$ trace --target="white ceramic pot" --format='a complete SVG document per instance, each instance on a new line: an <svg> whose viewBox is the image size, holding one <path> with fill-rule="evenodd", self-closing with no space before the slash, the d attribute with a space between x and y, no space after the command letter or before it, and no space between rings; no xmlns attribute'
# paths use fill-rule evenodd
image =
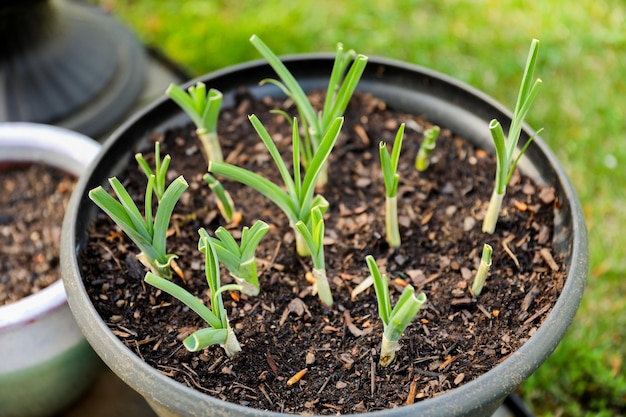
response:
<svg viewBox="0 0 626 417"><path fill-rule="evenodd" d="M0 307L0 417L51 416L73 402L88 388L100 369L101 363L84 338L70 311L62 281L60 276L58 281L39 292L16 302ZM47 125L28 123L0 123L0 165L4 162L29 162L46 164L60 169L79 177L99 151L100 144L87 137L69 130Z"/></svg>

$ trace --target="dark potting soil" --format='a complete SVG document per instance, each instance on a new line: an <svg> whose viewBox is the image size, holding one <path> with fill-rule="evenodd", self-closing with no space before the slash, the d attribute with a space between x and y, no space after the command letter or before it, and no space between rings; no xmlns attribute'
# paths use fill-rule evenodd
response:
<svg viewBox="0 0 626 417"><path fill-rule="evenodd" d="M35 164L14 166L0 166L0 306L14 302L39 291L61 278L59 262L60 236L63 216L75 183L74 177L50 166Z"/></svg>
<svg viewBox="0 0 626 417"><path fill-rule="evenodd" d="M311 269L311 260L296 256L294 237L285 215L265 197L232 181L222 181L243 216L241 224L230 228L237 238L240 229L260 218L272 226L257 250L262 292L257 298L225 293L224 302L243 352L229 359L217 345L198 353L188 353L180 340L206 324L182 303L142 282L145 270L134 256L138 251L102 213L92 228L90 239L82 254L81 267L90 298L111 329L131 350L162 373L200 391L228 401L262 409L294 413L343 414L389 408L420 401L475 379L510 355L534 333L550 311L564 284L564 265L552 248L554 209L559 201L554 189L540 186L516 172L510 183L495 235L482 234L481 224L492 189L496 160L486 152L443 128L429 170L418 174L413 164L427 121L420 117L391 111L380 99L358 94L349 106L343 131L329 160L329 182L321 192L331 204L326 216L326 266L336 305L327 309L311 292L304 274ZM203 256L197 251L198 228L213 230L224 224L216 208L216 200L201 178L206 168L194 130L188 125L150 139L162 141L162 154L171 154L170 180L182 173L191 185L174 212L167 249L176 254L186 280L175 277L175 281L208 302ZM291 161L291 124L282 116L268 112L276 107L292 112L291 102L256 101L242 92L236 108L222 110L219 131L227 160L282 184L277 170L248 120L248 114L256 114L271 133L286 161ZM378 364L382 328L373 287L351 300L351 290L369 275L364 258L370 253L390 278L390 293L394 302L407 282L426 293L428 301L400 340L402 347L391 366L382 369ZM385 240L384 189L378 153L380 139L391 145L400 122L407 125L400 164L399 217L402 246L391 250ZM483 293L477 300L468 293L480 259L483 242L494 247L493 265ZM146 181L130 155L128 168L120 178L141 205ZM301 370L307 370L298 382L288 386L287 381ZM231 282L226 270L222 269L223 282Z"/></svg>

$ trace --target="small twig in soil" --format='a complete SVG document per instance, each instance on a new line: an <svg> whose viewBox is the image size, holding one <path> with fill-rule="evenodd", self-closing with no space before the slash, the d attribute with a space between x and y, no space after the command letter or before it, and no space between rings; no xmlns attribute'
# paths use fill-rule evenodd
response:
<svg viewBox="0 0 626 417"><path fill-rule="evenodd" d="M269 366L272 371L272 372L277 378L279 375L279 369L270 352L268 348L266 354L266 359Z"/></svg>
<svg viewBox="0 0 626 417"><path fill-rule="evenodd" d="M218 356L214 363L209 366L207 370L208 370L209 373L211 373L217 369L217 367L221 365L224 359L224 357L222 356ZM179 348L180 350L180 347Z"/></svg>
<svg viewBox="0 0 626 417"><path fill-rule="evenodd" d="M528 311L528 310L535 299L540 293L541 291L536 285L532 287L531 288L525 296L522 302L521 306L521 310L524 311Z"/></svg>
<svg viewBox="0 0 626 417"><path fill-rule="evenodd" d="M412 383L411 381L409 392L406 400L405 405L409 405L413 404L415 399L417 388L417 378L413 378Z"/></svg>
<svg viewBox="0 0 626 417"><path fill-rule="evenodd" d="M268 270L272 268L273 268L280 272L284 270L284 265L274 263L280 251L282 243L282 241L278 241L278 242L270 260L268 261L267 261L263 259L257 259L257 262L265 266L264 270L261 272L263 273Z"/></svg>
<svg viewBox="0 0 626 417"><path fill-rule="evenodd" d="M323 391L327 385L330 379L330 377L327 377L326 379L319 390L318 389L317 395L319 396Z"/></svg>
<svg viewBox="0 0 626 417"><path fill-rule="evenodd" d="M513 252L511 250L508 245L511 241L512 242L515 237L515 236L511 235L502 240L502 246L505 251L510 257L513 261L519 270L520 264L517 258Z"/></svg>
<svg viewBox="0 0 626 417"><path fill-rule="evenodd" d="M442 374L438 372L427 371L427 370L416 368L415 371L417 373L424 376L436 378L440 377Z"/></svg>
<svg viewBox="0 0 626 417"><path fill-rule="evenodd" d="M550 251L546 248L542 248L540 251L540 254L545 261L553 272L558 272L559 270L559 266L555 261Z"/></svg>
<svg viewBox="0 0 626 417"><path fill-rule="evenodd" d="M525 320L524 325L528 325L536 319L541 316L545 313L551 308L551 304L546 304L534 314L527 319Z"/></svg>
<svg viewBox="0 0 626 417"><path fill-rule="evenodd" d="M140 346L136 339L135 341L134 339L135 349L137 354L141 359L142 361L146 361L141 353L139 346Z"/></svg>
<svg viewBox="0 0 626 417"><path fill-rule="evenodd" d="M263 395L270 404L272 407L273 405L273 403L271 399L265 390L264 385L262 382L259 386L259 389Z"/></svg>
<svg viewBox="0 0 626 417"><path fill-rule="evenodd" d="M492 316L486 308L480 304L477 304L478 309L485 315L487 319L491 319L492 317Z"/></svg>
<svg viewBox="0 0 626 417"><path fill-rule="evenodd" d="M375 394L376 388L376 364L372 355L371 357L371 363L370 365L371 371L370 392L372 396Z"/></svg>

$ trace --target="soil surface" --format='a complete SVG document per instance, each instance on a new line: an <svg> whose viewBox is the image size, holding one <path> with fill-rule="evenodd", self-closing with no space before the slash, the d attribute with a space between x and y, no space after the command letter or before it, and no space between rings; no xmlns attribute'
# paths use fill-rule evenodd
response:
<svg viewBox="0 0 626 417"><path fill-rule="evenodd" d="M0 165L0 305L9 304L39 291L61 278L59 262L60 237L63 215L75 184L74 177L50 166L34 164L8 167Z"/></svg>
<svg viewBox="0 0 626 417"><path fill-rule="evenodd" d="M243 351L229 359L217 345L198 353L188 353L180 340L206 324L182 303L142 282L146 270L136 259L137 248L101 213L82 255L81 267L89 295L109 327L132 351L161 372L193 388L225 400L257 408L292 413L345 414L389 408L426 399L474 379L508 357L534 333L550 311L563 286L565 268L552 247L554 209L559 200L553 188L540 187L517 172L512 178L495 235L482 234L481 224L492 189L496 160L489 154L443 128L427 172L418 173L413 165L427 120L387 109L385 103L370 96L356 95L348 110L343 130L329 161L329 182L321 192L330 203L326 218L326 267L336 305L328 309L313 295L304 274L312 268L310 259L298 257L286 216L265 197L232 181L222 181L243 216L241 224L229 226L236 238L241 227L260 219L272 225L257 251L262 292L257 298L224 293L224 302ZM194 130L188 125L151 138L162 142L162 152L171 154L170 180L182 173L191 185L175 209L167 249L176 254L186 280L173 280L208 302L203 256L197 251L198 228L213 230L224 223L217 210L215 198L201 178L206 168ZM219 131L227 161L246 168L281 184L279 174L246 117L254 112L265 125L287 161L291 161L291 123L269 110L279 108L293 113L291 102L255 101L242 92L236 108L222 110ZM393 303L408 282L429 299L401 339L402 348L389 368L378 365L382 328L373 287L351 300L351 291L369 275L364 258L373 254L383 272L388 273ZM402 246L392 250L385 241L384 188L378 153L380 139L391 145L400 122L407 123L401 159L398 205ZM479 263L483 242L494 247L493 265L483 294L476 300L468 291ZM146 181L131 155L122 180L141 205ZM299 382L288 385L288 379L301 372ZM222 267L223 283L231 282L227 271ZM323 97L311 97L318 104Z"/></svg>

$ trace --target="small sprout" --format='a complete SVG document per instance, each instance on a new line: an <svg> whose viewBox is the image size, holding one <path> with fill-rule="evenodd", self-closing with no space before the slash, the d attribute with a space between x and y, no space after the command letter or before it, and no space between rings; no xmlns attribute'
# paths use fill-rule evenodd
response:
<svg viewBox="0 0 626 417"><path fill-rule="evenodd" d="M140 167L148 179L153 175L155 176L154 191L159 201L162 199L165 191L166 175L171 159L170 155L166 155L161 161L160 154L160 144L157 140L155 144L154 156L155 154L155 167L154 172L141 153L136 153L135 158Z"/></svg>
<svg viewBox="0 0 626 417"><path fill-rule="evenodd" d="M492 255L492 247L488 244L484 244L480 264L472 286L470 291L474 297L478 297L481 293L488 274L489 269L492 263L491 259Z"/></svg>
<svg viewBox="0 0 626 417"><path fill-rule="evenodd" d="M254 35L249 40L265 58L281 80L267 79L263 81L276 85L289 97L294 101L303 124L305 135L305 145L301 149L303 156L303 166L309 169L314 156L320 147L324 137L333 124L336 117L342 117L364 71L368 58L351 50L345 52L341 43L337 45L336 56L327 89L327 93L323 108L318 114L313 107L301 86L287 68L266 44L258 36ZM321 172L317 182L319 186L327 183L327 166L323 163Z"/></svg>
<svg viewBox="0 0 626 417"><path fill-rule="evenodd" d="M313 276L314 280L313 289L313 295L318 294L321 301L330 307L334 304L326 272L325 263L324 246L323 242L325 229L322 209L318 206L312 208L310 227L302 221L298 221L296 226L306 245L310 252L313 263Z"/></svg>
<svg viewBox="0 0 626 417"><path fill-rule="evenodd" d="M343 122L343 118L336 118L327 131L303 178L301 177L300 148L301 144L297 121L294 117L293 124L293 178L291 175L274 142L265 128L256 116L252 115L250 120L270 154L278 169L285 185L286 191L278 185L259 175L242 168L226 163L213 161L209 162L209 172L227 177L253 188L276 204L288 217L290 225L295 232L296 238L297 251L300 256L307 256L309 252L295 225L301 220L305 225L310 226L311 212L314 207L320 207L323 215L328 205L327 201L320 195L313 197L316 182L323 165L337 140Z"/></svg>
<svg viewBox="0 0 626 417"><path fill-rule="evenodd" d="M495 182L493 191L483 223L482 231L490 234L494 232L507 186L519 160L534 138L541 130L537 131L524 145L515 158L514 157L524 120L537 94L542 83L541 79L532 80L536 64L539 40L533 39L528 56L514 112L506 140L501 124L494 118L489 125L496 152L497 164Z"/></svg>
<svg viewBox="0 0 626 417"><path fill-rule="evenodd" d="M219 143L219 138L217 132L217 126L220 109L222 102L223 96L221 92L215 89L210 89L207 95L205 83L197 82L196 85L188 88L187 93L177 85L172 84L167 88L166 93L173 101L177 103L192 120L196 127L196 132L202 144L207 161L223 161L222 149Z"/></svg>
<svg viewBox="0 0 626 417"><path fill-rule="evenodd" d="M136 245L141 251L136 257L155 274L167 279L171 278L171 265L177 255L166 253L166 236L174 206L188 186L184 178L180 176L174 180L159 198L156 191L157 175L164 181L165 175L164 166L167 170L167 157L161 165L157 165L156 175L152 173L148 175L144 206L145 218L141 214L134 201L125 188L117 178L110 178L109 182L119 201L114 198L100 186L89 191L89 198L109 216ZM158 200L156 215L152 216L152 195L154 190ZM140 163L145 171L146 168Z"/></svg>
<svg viewBox="0 0 626 417"><path fill-rule="evenodd" d="M237 284L241 285L241 292L251 296L255 296L259 294L259 285L256 259L255 254L256 249L260 241L269 230L269 226L262 221L257 220L251 228L244 227L241 234L241 243L239 246L232 235L223 227L219 227L215 233L217 237L211 239L212 243L216 250L219 259L226 267Z"/></svg>
<svg viewBox="0 0 626 417"><path fill-rule="evenodd" d="M387 276L380 273L375 260L370 254L366 258L367 264L374 281L374 286L378 302L379 316L383 322L384 330L381 347L380 358L380 365L384 367L388 366L393 360L396 352L400 349L399 340L403 333L426 301L426 295L421 291L419 295L415 296L414 288L409 284L404 289L394 308L391 310L391 302L389 292Z"/></svg>
<svg viewBox="0 0 626 417"><path fill-rule="evenodd" d="M435 125L425 131L423 136L423 140L418 151L415 163L415 167L418 171L422 172L426 170L430 163L430 155L434 150L436 146L436 141L439 135L440 131L440 127Z"/></svg>
<svg viewBox="0 0 626 417"><path fill-rule="evenodd" d="M206 173L203 177L204 181L208 184L209 188L214 192L218 200L217 205L220 212L222 216L227 223L232 223L235 218L237 214L234 207L234 203L230 194L224 188L219 180L218 180L210 174Z"/></svg>
<svg viewBox="0 0 626 417"><path fill-rule="evenodd" d="M182 302L199 315L210 326L195 332L183 340L183 344L188 351L196 352L214 344L219 344L224 350L226 355L230 357L242 350L229 322L221 295L224 291L239 290L241 286L234 284L221 286L219 264L215 248L212 244L209 236L205 229L199 229L200 238L198 247L201 252L205 254L205 272L211 295L210 308L205 305L202 301L181 287L150 272L147 273L144 279L147 283L167 293Z"/></svg>
<svg viewBox="0 0 626 417"><path fill-rule="evenodd" d="M390 247L396 247L400 246L401 242L399 231L397 207L397 194L399 179L397 171L405 124L402 124L398 130L395 139L391 155L390 155L384 142L379 142L379 148L380 158L386 193L385 216L386 230L386 239Z"/></svg>

